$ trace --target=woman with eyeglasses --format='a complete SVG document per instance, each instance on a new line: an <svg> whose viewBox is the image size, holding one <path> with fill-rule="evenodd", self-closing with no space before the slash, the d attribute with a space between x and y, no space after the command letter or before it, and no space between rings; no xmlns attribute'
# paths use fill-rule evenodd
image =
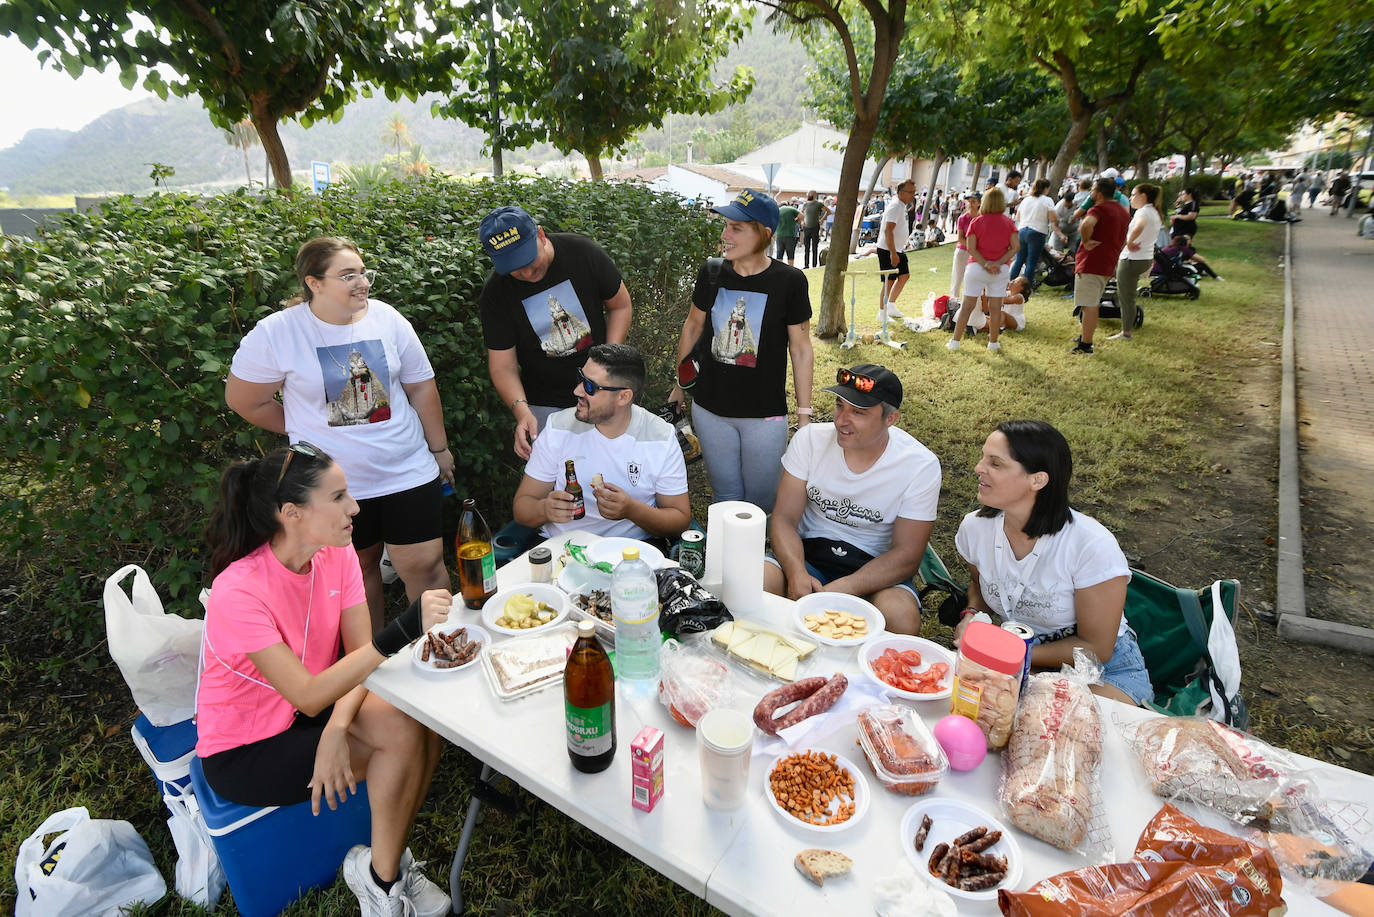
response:
<svg viewBox="0 0 1374 917"><path fill-rule="evenodd" d="M954 542L970 571L968 604L955 631L956 644L974 616L981 611L1000 622L1015 621L1033 628L1032 666L1055 670L1074 662L1073 651L1080 647L1091 651L1104 666L1103 683L1091 686L1094 693L1133 705L1145 705L1154 695L1136 637L1123 616L1126 593L1131 572L1115 537L1097 521L1071 508L1068 495L1073 466L1069 445L1057 428L1037 420L1004 421L988 436L974 470L977 476L977 498L982 508L963 517Z"/></svg>
<svg viewBox="0 0 1374 917"><path fill-rule="evenodd" d="M207 531L213 583L208 600L196 701L199 755L207 782L223 798L249 806L293 805L309 800L317 815L322 801L334 810L365 779L371 816L371 846L354 846L343 863L344 879L358 897L363 915L447 914L450 897L422 874L405 841L429 786L442 747L435 734L361 686L366 677L388 657L404 649L427 629L446 620L452 597L446 589L425 591L404 613L374 635L352 537L359 506L350 494L344 470L319 448L302 441L226 470Z"/></svg>
<svg viewBox="0 0 1374 917"><path fill-rule="evenodd" d="M679 382L669 399L682 405L687 387L693 391L692 425L700 443L715 501L744 500L771 512L782 472L781 458L788 442L787 366L790 357L799 428L811 420L813 356L810 332L811 309L806 274L766 254L779 220L779 207L768 195L746 188L729 204L712 209L725 218L721 235L724 263L701 267L678 346Z"/></svg>
<svg viewBox="0 0 1374 917"><path fill-rule="evenodd" d="M225 385L228 406L255 426L288 436L292 442L308 439L340 457L360 507L353 529L353 544L358 553L374 631L383 625L384 597L380 563L384 547L412 602L426 590L452 585L442 557L442 482L454 483L454 458L449 449L434 371L410 322L391 305L369 296L377 272L365 269L359 250L351 241L319 236L301 246L294 262L302 293L284 309L261 320L241 341Z"/></svg>

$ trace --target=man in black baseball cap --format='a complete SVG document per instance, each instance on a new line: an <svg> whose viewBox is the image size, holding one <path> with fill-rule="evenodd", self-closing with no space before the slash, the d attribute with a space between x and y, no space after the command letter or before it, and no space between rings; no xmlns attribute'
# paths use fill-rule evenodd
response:
<svg viewBox="0 0 1374 917"><path fill-rule="evenodd" d="M797 430L783 457L783 476L769 527L774 554L765 558L764 583L766 591L796 599L811 592L834 591L864 597L883 612L889 632L914 634L920 631L920 606L912 579L917 572L936 517L941 478L939 459L896 424L903 397L902 383L893 372L875 363L837 370L836 383L824 390L836 396L833 423L811 423Z"/></svg>

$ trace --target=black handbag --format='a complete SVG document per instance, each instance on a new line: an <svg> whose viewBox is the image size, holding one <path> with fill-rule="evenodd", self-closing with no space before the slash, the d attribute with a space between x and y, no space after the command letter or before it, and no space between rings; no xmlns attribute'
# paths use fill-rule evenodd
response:
<svg viewBox="0 0 1374 917"><path fill-rule="evenodd" d="M706 326L686 357L681 361L677 369L677 379L679 387L688 391L695 385L702 365L708 357L709 342L711 337L711 327L708 313ZM725 259L721 257L707 258L707 275L713 299L720 282L720 276Z"/></svg>

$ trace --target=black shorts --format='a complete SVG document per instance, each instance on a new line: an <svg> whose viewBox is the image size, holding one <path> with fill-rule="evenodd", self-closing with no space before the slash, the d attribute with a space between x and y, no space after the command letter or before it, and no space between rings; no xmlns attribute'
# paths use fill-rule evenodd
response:
<svg viewBox="0 0 1374 917"><path fill-rule="evenodd" d="M898 253L898 259L896 264L893 263L891 253L885 249L879 248L877 252L879 264L881 270L887 270L896 267L898 270L896 276L904 276L908 275L908 261L906 252L902 252Z"/></svg>
<svg viewBox="0 0 1374 917"><path fill-rule="evenodd" d="M291 726L282 733L250 744L226 750L202 759L202 766L208 784L221 797L235 803L252 806L282 806L295 804L311 799L310 781L314 772L314 763L319 740L332 712L332 706L313 718L298 712Z"/></svg>
<svg viewBox="0 0 1374 917"><path fill-rule="evenodd" d="M352 543L360 551L383 541L389 544L406 545L421 543L442 537L442 484L440 476L433 481L398 493L358 500L359 513L354 517Z"/></svg>
<svg viewBox="0 0 1374 917"><path fill-rule="evenodd" d="M797 236L791 236L787 237L779 237L777 241L779 257L788 260L794 260L797 241Z"/></svg>

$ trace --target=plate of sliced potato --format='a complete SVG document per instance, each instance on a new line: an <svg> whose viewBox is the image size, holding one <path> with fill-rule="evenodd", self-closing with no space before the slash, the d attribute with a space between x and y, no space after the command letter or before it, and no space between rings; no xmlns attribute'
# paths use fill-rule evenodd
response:
<svg viewBox="0 0 1374 917"><path fill-rule="evenodd" d="M757 673L789 683L798 679L803 661L818 648L815 642L789 635L784 635L745 621L731 621L721 625L712 632L712 643L731 660Z"/></svg>
<svg viewBox="0 0 1374 917"><path fill-rule="evenodd" d="M499 591L486 602L482 609L482 624L493 633L509 636L521 635L535 629L560 622L568 616L568 600L566 595L555 586L537 583L528 583Z"/></svg>
<svg viewBox="0 0 1374 917"><path fill-rule="evenodd" d="M794 608L794 621L799 630L808 638L830 646L852 647L861 645L885 632L885 619L880 610L864 599L840 593L820 592L809 594L796 601Z"/></svg>

